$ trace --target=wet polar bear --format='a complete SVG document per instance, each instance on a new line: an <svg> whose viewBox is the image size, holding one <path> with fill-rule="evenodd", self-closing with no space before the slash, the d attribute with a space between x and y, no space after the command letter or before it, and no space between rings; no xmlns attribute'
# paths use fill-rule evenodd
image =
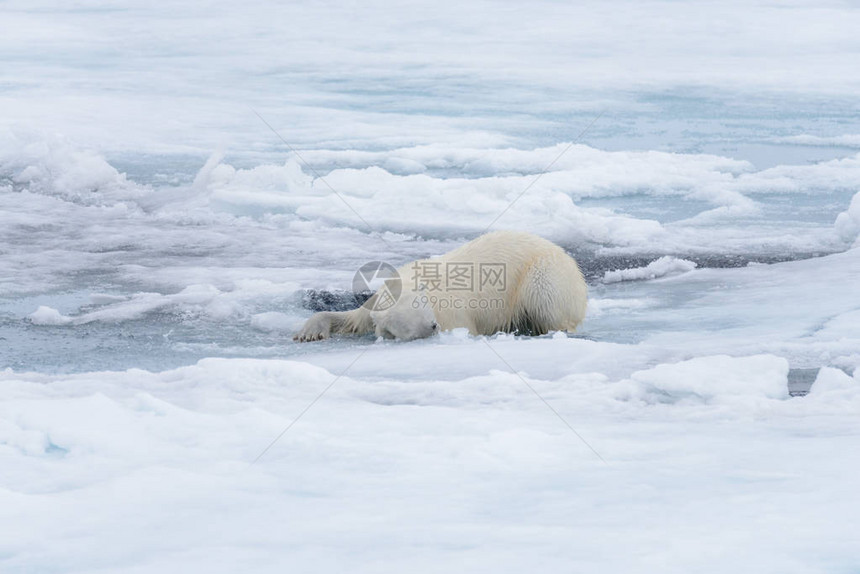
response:
<svg viewBox="0 0 860 574"><path fill-rule="evenodd" d="M501 331L536 335L554 331L574 331L586 315L587 287L577 263L558 246L533 234L508 231L499 231L486 234L440 257L416 261L398 268L399 280L391 279L361 307L352 311L315 313L293 339L302 342L325 339L334 334L361 334L373 332L378 336L408 340L432 336L439 331L465 327L473 335L491 335Z"/></svg>

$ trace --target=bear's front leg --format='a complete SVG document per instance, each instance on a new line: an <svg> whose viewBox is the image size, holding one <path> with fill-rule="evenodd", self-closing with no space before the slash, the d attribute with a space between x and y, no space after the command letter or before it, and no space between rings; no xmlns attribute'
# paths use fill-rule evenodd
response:
<svg viewBox="0 0 860 574"><path fill-rule="evenodd" d="M321 340L329 338L331 334L332 324L332 314L329 312L320 312L315 314L310 318L306 322L300 331L293 338L294 341L301 342L307 342Z"/></svg>

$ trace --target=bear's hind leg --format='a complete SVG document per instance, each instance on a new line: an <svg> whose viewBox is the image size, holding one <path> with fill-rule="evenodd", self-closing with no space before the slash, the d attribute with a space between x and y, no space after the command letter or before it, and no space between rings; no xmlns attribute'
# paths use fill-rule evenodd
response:
<svg viewBox="0 0 860 574"><path fill-rule="evenodd" d="M519 290L517 312L513 318L514 328L522 332L534 335L545 334L550 331L574 331L584 318L587 298L587 292L584 280L576 262L562 252L559 256L542 257L533 262L524 276Z"/></svg>

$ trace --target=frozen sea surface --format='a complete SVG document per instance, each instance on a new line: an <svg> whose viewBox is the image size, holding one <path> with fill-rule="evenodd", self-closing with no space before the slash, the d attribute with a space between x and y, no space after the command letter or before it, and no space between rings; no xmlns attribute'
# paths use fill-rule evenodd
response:
<svg viewBox="0 0 860 574"><path fill-rule="evenodd" d="M13 1L0 5L0 468L0 570L7 572L282 572L580 571L585 572L853 572L860 565L856 445L860 437L860 118L857 100L860 12L847 3L485 3L330 4L89 2ZM370 336L296 345L290 336L315 309L348 306L353 273L368 260L402 263L450 250L490 228L529 230L555 241L580 261L590 286L588 317L576 335L472 337L460 330L412 343L378 342Z"/></svg>

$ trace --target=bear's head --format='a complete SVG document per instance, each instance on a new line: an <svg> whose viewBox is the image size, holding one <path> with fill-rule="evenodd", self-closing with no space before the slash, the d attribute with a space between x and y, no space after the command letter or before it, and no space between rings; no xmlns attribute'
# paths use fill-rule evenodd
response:
<svg viewBox="0 0 860 574"><path fill-rule="evenodd" d="M376 335L386 338L394 338L406 341L433 336L439 332L439 327L432 309L422 301L421 294L406 290L390 308L380 311L372 311L370 314L374 324Z"/></svg>

